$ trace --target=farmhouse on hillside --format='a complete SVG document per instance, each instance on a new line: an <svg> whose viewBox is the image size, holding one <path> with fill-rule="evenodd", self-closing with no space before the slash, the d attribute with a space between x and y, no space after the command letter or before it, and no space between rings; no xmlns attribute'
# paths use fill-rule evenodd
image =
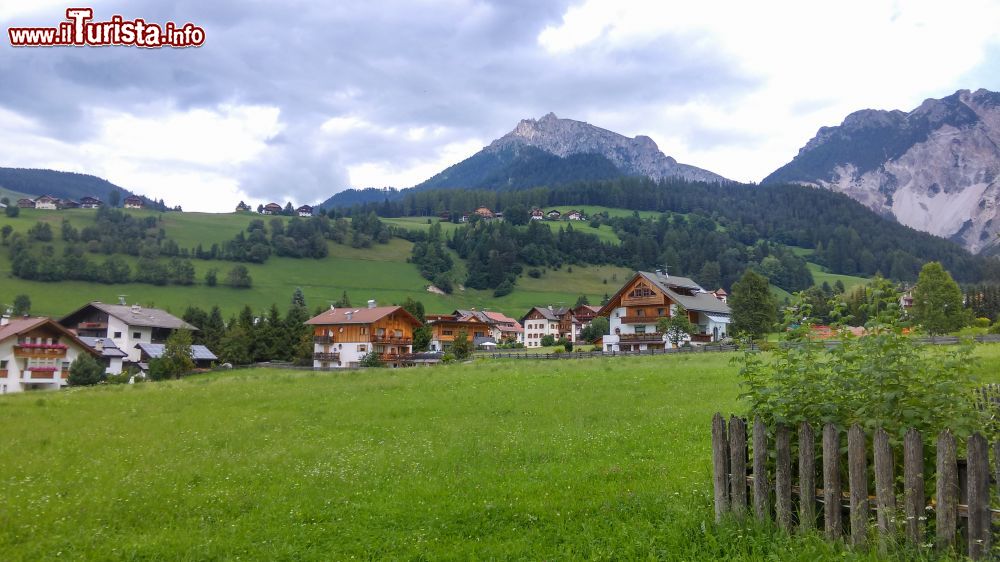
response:
<svg viewBox="0 0 1000 562"><path fill-rule="evenodd" d="M494 219L495 215L489 208L485 207L479 207L475 209L474 213L483 219L488 220Z"/></svg>
<svg viewBox="0 0 1000 562"><path fill-rule="evenodd" d="M277 203L271 202L264 206L260 214L267 215L279 215L283 212L283 207Z"/></svg>
<svg viewBox="0 0 1000 562"><path fill-rule="evenodd" d="M142 198L133 195L125 198L123 203L123 207L127 209L143 209L143 203Z"/></svg>
<svg viewBox="0 0 1000 562"><path fill-rule="evenodd" d="M584 220L584 216L582 212L574 210L571 210L565 215L568 220L575 221L580 221Z"/></svg>
<svg viewBox="0 0 1000 562"><path fill-rule="evenodd" d="M141 351L137 345L141 343L164 343L175 330L181 329L194 331L199 329L163 310L152 308L144 308L138 305L126 306L123 299L122 304L114 305L97 302L91 302L61 319L58 323L82 337L102 338L105 347L109 340L119 349L127 354L126 361L137 364L141 358Z"/></svg>
<svg viewBox="0 0 1000 562"><path fill-rule="evenodd" d="M545 216L544 212L538 208L533 208L530 213L530 220L544 220Z"/></svg>
<svg viewBox="0 0 1000 562"><path fill-rule="evenodd" d="M45 389L56 390L68 384L69 368L73 361L82 354L89 353L96 356L94 351L67 329L50 319L42 317L12 319L5 313L0 320L0 394Z"/></svg>
<svg viewBox="0 0 1000 562"><path fill-rule="evenodd" d="M251 211L251 207L243 201L241 200L238 204L235 209L235 212L239 213L242 212L249 212Z"/></svg>
<svg viewBox="0 0 1000 562"><path fill-rule="evenodd" d="M102 205L102 201L95 197L89 196L85 196L80 199L79 204L80 208L87 209L99 209Z"/></svg>
<svg viewBox="0 0 1000 562"><path fill-rule="evenodd" d="M35 200L28 198L22 198L17 200L17 206L20 208L35 208Z"/></svg>
<svg viewBox="0 0 1000 562"><path fill-rule="evenodd" d="M382 362L391 367L403 366L409 363L413 342L413 331L421 325L419 320L400 306L377 306L375 300L369 300L366 308L342 308L334 307L305 322L312 327L314 344L313 369L323 369L359 367L363 358L370 353L376 353Z"/></svg>
<svg viewBox="0 0 1000 562"><path fill-rule="evenodd" d="M559 210L554 209L546 213L546 217L550 220L558 220L561 218L562 214Z"/></svg>
<svg viewBox="0 0 1000 562"><path fill-rule="evenodd" d="M34 206L36 209L51 210L57 210L59 201L59 199L46 195L44 195L34 200Z"/></svg>
<svg viewBox="0 0 1000 562"><path fill-rule="evenodd" d="M727 303L712 293L707 292L691 279L668 275L664 272L637 272L600 310L598 314L609 318L609 334L604 336L603 343L606 352L633 351L670 348L670 344L663 333L657 331L657 323L659 319L668 317L675 313L678 305L686 309L690 320L698 332L690 335L691 343L706 343L718 341L726 337L731 319L731 312Z"/></svg>
<svg viewBox="0 0 1000 562"><path fill-rule="evenodd" d="M579 335L582 328L580 321L576 319L571 308L563 307L554 308L550 306L544 307L536 306L531 309L521 318L521 322L524 327L524 343L526 347L541 347L541 340L545 335L550 335L557 339L564 339L576 343L579 339Z"/></svg>
<svg viewBox="0 0 1000 562"><path fill-rule="evenodd" d="M302 205L296 209L296 212L299 217L313 217L313 208L308 205Z"/></svg>

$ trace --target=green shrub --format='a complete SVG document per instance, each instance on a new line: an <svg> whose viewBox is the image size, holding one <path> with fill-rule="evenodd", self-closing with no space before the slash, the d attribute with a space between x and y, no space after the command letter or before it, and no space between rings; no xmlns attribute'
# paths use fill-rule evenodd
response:
<svg viewBox="0 0 1000 562"><path fill-rule="evenodd" d="M104 367L89 353L83 353L74 360L70 366L68 380L69 384L73 386L85 386L99 384L104 378Z"/></svg>
<svg viewBox="0 0 1000 562"><path fill-rule="evenodd" d="M552 335L545 335L541 338L540 342L543 347L548 347L556 345L556 338Z"/></svg>
<svg viewBox="0 0 1000 562"><path fill-rule="evenodd" d="M360 362L360 366L365 367L375 368L384 367L384 364L377 352L371 351L361 358Z"/></svg>
<svg viewBox="0 0 1000 562"><path fill-rule="evenodd" d="M105 381L108 384L128 384L131 377L131 375L127 373L120 373L118 374L112 374L106 376Z"/></svg>
<svg viewBox="0 0 1000 562"><path fill-rule="evenodd" d="M972 322L972 326L976 328L989 328L991 323L989 319L990 318L981 317L975 318Z"/></svg>
<svg viewBox="0 0 1000 562"><path fill-rule="evenodd" d="M456 360L454 355L450 353L444 353L441 358L442 363L452 363Z"/></svg>

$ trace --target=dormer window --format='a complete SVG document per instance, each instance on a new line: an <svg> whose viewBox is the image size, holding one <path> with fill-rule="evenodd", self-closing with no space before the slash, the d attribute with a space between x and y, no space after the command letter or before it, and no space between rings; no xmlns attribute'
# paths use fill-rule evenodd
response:
<svg viewBox="0 0 1000 562"><path fill-rule="evenodd" d="M655 292L648 286L640 282L629 294L629 298L643 298L655 296Z"/></svg>

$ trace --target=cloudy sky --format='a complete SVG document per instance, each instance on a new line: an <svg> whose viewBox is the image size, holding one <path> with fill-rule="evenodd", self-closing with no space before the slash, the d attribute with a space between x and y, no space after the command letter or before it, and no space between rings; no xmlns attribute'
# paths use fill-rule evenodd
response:
<svg viewBox="0 0 1000 562"><path fill-rule="evenodd" d="M11 48L5 37L8 26L58 25L68 4L49 0L0 0L0 139L0 166L49 168L95 174L134 191L183 205L186 210L229 211L236 200L314 203L348 187L411 186L473 153L513 128L520 119L552 112L629 135L649 134L666 154L739 181L757 181L790 159L820 126L838 124L850 111L866 108L910 110L928 97L942 97L962 88L1000 90L1000 2L881 1L804 2L800 0L762 2L473 0L330 2L239 0L91 0L97 21L116 15L154 22L192 22L206 29L206 44L194 49L82 48Z"/></svg>

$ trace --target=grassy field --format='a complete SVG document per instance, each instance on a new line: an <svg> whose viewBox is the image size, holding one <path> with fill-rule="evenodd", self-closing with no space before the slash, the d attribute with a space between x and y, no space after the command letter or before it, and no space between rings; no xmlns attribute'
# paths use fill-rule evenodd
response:
<svg viewBox="0 0 1000 562"><path fill-rule="evenodd" d="M738 412L736 367L730 364L731 354L538 362L506 361L410 370L326 373L261 370L199 376L180 381L0 397L6 435L0 451L0 548L5 560L80 559L190 559L330 560L363 559L459 560L482 559L665 559L688 560L837 559L854 556L813 536L795 539L767 530L754 531L712 524L709 443L710 416L716 411ZM979 371L996 379L1000 370L1000 348L981 346Z"/></svg>
<svg viewBox="0 0 1000 562"><path fill-rule="evenodd" d="M621 241L609 225L601 225L597 228L591 227L587 221L545 221L540 222L555 232L562 228L572 225L573 229L585 233L596 235L600 240L617 244ZM413 230L427 231L433 223L441 223L443 232L447 233L461 227L462 225L441 220L436 217L401 217L381 219L386 223Z"/></svg>

